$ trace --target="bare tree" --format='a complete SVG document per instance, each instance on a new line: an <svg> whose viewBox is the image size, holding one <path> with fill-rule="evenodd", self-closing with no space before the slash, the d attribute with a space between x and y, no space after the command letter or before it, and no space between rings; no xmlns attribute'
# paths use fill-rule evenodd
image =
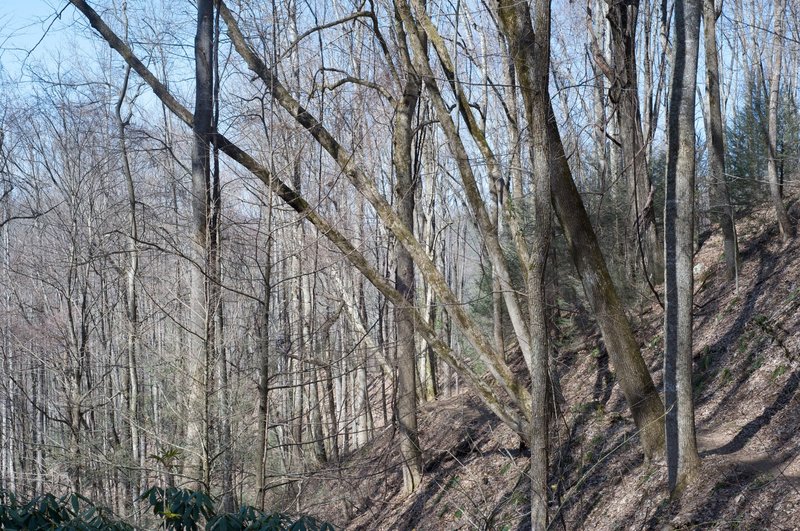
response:
<svg viewBox="0 0 800 531"><path fill-rule="evenodd" d="M550 58L550 0L536 1L531 7L527 3L499 0L498 5L500 25L509 42L509 53L513 61L522 95L525 115L531 138L530 156L532 168L532 204L535 226L531 240L532 253L526 269L530 330L532 347L530 368L532 405L531 439L531 528L537 530L548 529L548 427L547 414L549 339L546 322L545 265L547 259L552 217L550 193L551 175L556 165L548 135L548 127L550 104L549 86ZM535 17L532 23L530 14L532 6Z"/></svg>
<svg viewBox="0 0 800 531"><path fill-rule="evenodd" d="M794 235L793 228L789 220L782 196L778 173L778 113L780 93L781 74L785 33L785 25L784 21L786 6L786 0L776 0L774 4L774 20L770 68L769 95L767 117L768 121L767 142L768 146L767 175L771 198L776 215L781 236L785 241Z"/></svg>
<svg viewBox="0 0 800 531"><path fill-rule="evenodd" d="M395 318L397 338L397 411L400 433L404 491L411 494L421 482L422 460L417 424L416 360L417 356L413 316L410 308L415 302L415 270L413 257L403 244L395 246L396 260L395 287L404 297L408 306L395 308ZM393 126L392 157L396 180L396 197L398 217L409 233L413 234L415 205L418 176L414 174L412 163L412 122L418 103L422 83L411 69L411 61L405 41L405 31L399 19L395 26L398 37L403 67L406 78L402 87L402 94L395 103Z"/></svg>
<svg viewBox="0 0 800 531"><path fill-rule="evenodd" d="M706 67L706 136L708 144L710 201L712 215L721 228L723 233L726 273L729 279L733 279L738 275L739 256L734 214L731 204L729 190L725 174L725 165L724 128L721 109L720 82L720 73L718 57L716 30L716 22L722 12L715 7L715 0L704 0L703 7L705 61Z"/></svg>
<svg viewBox="0 0 800 531"><path fill-rule="evenodd" d="M259 223L263 223L267 236L264 245L264 263L259 269L262 291L257 307L256 324L257 347L259 362L259 390L258 415L256 484L256 505L263 509L265 502L265 483L268 461L269 429L269 402L271 337L270 327L272 289L273 276L272 271L273 263L271 255L273 244L273 203L270 195L259 206Z"/></svg>
<svg viewBox="0 0 800 531"><path fill-rule="evenodd" d="M197 6L197 32L195 38L195 109L193 127L191 206L192 204L192 259L193 263L191 289L190 369L192 384L190 389L187 431L187 440L193 445L187 473L203 489L209 489L209 414L208 391L213 344L209 332L213 326L212 311L207 299L209 282L206 276L208 272L210 235L209 226L210 173L210 144L212 128L214 83L212 54L213 44L214 0L201 0Z"/></svg>
<svg viewBox="0 0 800 531"><path fill-rule="evenodd" d="M665 207L665 249L666 263L664 339L665 343L664 366L665 405L667 409L666 431L669 488L679 491L690 482L700 463L696 445L694 413L692 370L693 356L693 323L692 316L693 294L695 143L695 96L698 56L701 8L699 0L677 0L675 6L675 41L672 60L673 68L669 112Z"/></svg>
<svg viewBox="0 0 800 531"><path fill-rule="evenodd" d="M140 332L138 294L137 288L140 258L137 213L137 204L134 180L131 169L126 140L126 129L129 119L122 116L122 107L125 100L130 76L130 67L125 70L122 87L115 108L115 112L119 133L119 139L122 167L128 194L129 221L127 250L128 254L128 262L125 274L126 278L126 315L128 323L127 338L127 375L126 388L131 457L132 466L141 467L143 463L141 453L139 400L139 371L137 362L140 348ZM134 473L134 479L131 483L131 500L136 500L141 491L141 478Z"/></svg>
<svg viewBox="0 0 800 531"><path fill-rule="evenodd" d="M663 257L659 244L653 204L654 196L647 166L647 148L643 131L639 101L639 91L636 35L639 12L639 0L632 2L609 2L607 18L610 30L610 57L608 61L596 39L592 40L594 58L609 82L608 99L612 105L612 117L616 122L618 133L617 143L622 153L621 170L627 189L625 204L630 206L631 236L628 240L630 247L637 249L638 256L632 260L632 271L639 269L633 265L639 263L643 271L657 283L663 280Z"/></svg>
<svg viewBox="0 0 800 531"><path fill-rule="evenodd" d="M383 39L383 12L364 11L346 15L343 22L369 31L378 52L371 71L347 73L337 82L295 75L302 55L282 65L277 49L268 63L262 50L276 46L251 23L249 10L235 16L222 4L219 12L237 55L230 56L244 71L239 55L256 77L237 88L238 114L228 136L205 118L201 96L206 77L198 70L196 112L188 111L83 0L70 0L176 116L193 129L193 186L191 196L192 228L207 231L189 253L193 274L191 315L165 315L175 323L158 329L164 336L189 324L189 341L182 343L179 332L158 350L199 355L191 373L189 431L198 435L191 455L200 458L186 470L207 488L229 491L236 471L221 453L237 443L227 439L226 414L236 403L235 369L243 353L258 360L258 400L257 423L242 431L255 439L250 458L256 460L258 495L263 501L271 466L288 481L300 479L312 450L321 462L366 441L358 435L370 432L370 393L378 373L363 361L368 352L383 352L382 394L398 393L408 491L420 483L421 461L410 415L415 415L416 334L430 350L428 359L442 360L476 391L486 405L533 447L536 454L536 527L547 519L547 441L546 406L548 338L543 274L550 236L551 202L562 224L589 301L606 340L623 392L631 407L648 458L657 455L663 442L662 406L615 291L572 175L549 98L549 3L535 4L536 18L505 2L504 8L517 13L522 29L505 32L512 49L535 50L529 57L508 53L508 70L522 97L523 110L499 114L520 121L516 133L520 150L512 164L514 193L509 193L509 178L493 149L495 129L487 125L488 81L477 105L458 68L447 27L433 22L423 2L396 2L400 39ZM464 303L465 271L452 257L431 253L431 233L424 223L413 224L418 152L425 149L420 131L436 128L449 144L448 169L457 169L451 180L443 179L454 195L441 202L465 200L468 210L451 217L460 227L446 232L464 240L463 228L475 221L479 252L490 258L496 315L508 314L516 341L505 342L500 318L489 335ZM294 211L272 210L272 202L241 206L225 204L227 216L220 216L218 183L210 177L209 143L236 162ZM343 258L368 281L341 279L356 295L344 318L325 328L317 282L330 266L316 261L326 244L337 249ZM218 253L219 229L225 219L252 216L256 209L269 234L266 262L261 248L256 259ZM345 119L314 102L334 92L340 106L363 91L379 92L391 106L392 126L359 109ZM359 144L366 138L347 122L361 122L370 127L392 131L394 150L384 158ZM235 311L252 319L258 313L258 346L222 330L222 316L228 326ZM512 371L503 348L517 344L534 381L531 389ZM392 382L391 371L385 371L391 329L398 327L399 360L408 370ZM443 309L436 320L428 307L420 312L410 294L419 280L424 281L426 305ZM288 49L300 48L296 42L337 25L320 22L309 31L290 38ZM264 151L250 126L270 114ZM308 156L311 150L292 149L307 135L317 141L318 159ZM395 276L386 247L389 232L398 244ZM239 260L250 270L244 275L230 274L221 264ZM230 310L215 291L220 286L239 301ZM465 337L480 360L474 363L458 346ZM260 162L272 158L271 148L291 153L277 164ZM539 231L523 230L522 220L530 212ZM515 263L521 263L522 287L511 277ZM511 235L513 263L500 242ZM169 382L152 392L173 392L180 384ZM317 183L306 179L309 166L321 173ZM182 257L180 237L171 243L175 257ZM327 239L330 244L311 242L312 233ZM321 172L336 176L337 183L327 184ZM172 414L154 404L154 416ZM388 148L390 134L374 143ZM158 438L169 427L161 417ZM212 94L219 90L219 82L210 81ZM355 194L365 205L346 201ZM459 116L454 119L452 101L456 100ZM427 38L436 57L428 58ZM395 308L394 322L384 307ZM215 413L223 417L208 428ZM431 117L416 109L432 108ZM204 44L198 37L202 65ZM217 455L224 466L212 466ZM367 314L379 323L374 330ZM145 445L156 438L144 434ZM324 71L333 71L322 57ZM240 286L248 276L253 285ZM373 74L379 82L361 78Z"/></svg>

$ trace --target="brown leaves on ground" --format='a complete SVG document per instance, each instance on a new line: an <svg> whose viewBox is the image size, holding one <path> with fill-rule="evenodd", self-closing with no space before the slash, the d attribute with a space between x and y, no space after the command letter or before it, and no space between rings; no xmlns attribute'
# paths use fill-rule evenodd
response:
<svg viewBox="0 0 800 531"><path fill-rule="evenodd" d="M696 286L695 309L695 397L699 447L703 462L698 476L678 500L670 500L666 487L666 470L663 462L645 463L637 443L635 430L608 363L608 356L591 326L559 326L559 331L573 336L562 338L555 362L565 400L553 429L551 454L552 528L558 529L800 529L800 360L800 240L782 243L770 210L764 208L738 223L742 263L737 287L724 279L721 236L716 232L695 255ZM416 494L402 499L397 437L388 429L369 445L344 459L340 465L317 472L302 488L302 508L347 529L526 529L528 514L527 457L516 436L484 409L476 398L466 391L421 407L420 426L425 462L424 482ZM662 357L662 310L655 304L638 318L639 339L656 382L660 386Z"/></svg>

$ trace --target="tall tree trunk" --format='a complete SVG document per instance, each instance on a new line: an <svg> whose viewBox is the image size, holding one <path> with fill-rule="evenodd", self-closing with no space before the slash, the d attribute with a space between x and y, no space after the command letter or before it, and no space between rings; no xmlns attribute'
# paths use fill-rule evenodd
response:
<svg viewBox="0 0 800 531"><path fill-rule="evenodd" d="M314 366L309 366L309 372L311 375L311 381L309 385L309 422L313 446L313 452L316 460L319 465L324 465L328 460L325 445L325 438L323 430L322 407L321 399L319 389L322 371L316 365L316 359Z"/></svg>
<svg viewBox="0 0 800 531"><path fill-rule="evenodd" d="M192 207L192 258L193 262L191 286L189 355L191 359L189 376L192 380L189 392L189 405L186 439L191 446L191 456L185 474L195 481L197 489L208 490L208 461L209 443L208 420L208 371L213 347L208 338L210 309L207 303L207 274L209 232L208 218L210 168L210 153L209 144L212 127L213 101L213 72L212 53L214 0L198 0L197 5L197 30L195 38L195 80L196 88L193 130L191 203Z"/></svg>
<svg viewBox="0 0 800 531"><path fill-rule="evenodd" d="M264 263L261 267L263 294L258 306L258 314L256 318L257 348L259 359L259 387L257 448L258 456L256 475L256 489L257 501L256 506L264 511L266 478L268 462L269 432L269 407L270 339L270 320L272 289L272 208L272 198L268 196L266 200L266 210L263 206L261 215L267 233L264 254Z"/></svg>
<svg viewBox="0 0 800 531"><path fill-rule="evenodd" d="M305 363L305 339L302 310L302 296L301 285L303 272L299 255L295 252L291 257L289 274L292 279L289 314L290 346L287 357L288 376L290 380L290 400L287 406L286 415L289 420L290 432L288 451L291 456L291 473L296 473L295 477L304 471L305 465L303 442L304 426L304 412L306 404L304 367ZM289 484L292 489L299 489L299 484L293 482Z"/></svg>
<svg viewBox="0 0 800 531"><path fill-rule="evenodd" d="M353 422L353 443L356 448L360 448L367 444L369 439L368 426L369 409L368 390L368 382L366 368L367 350L373 342L371 337L367 331L368 315L363 277L359 275L353 275L352 283L353 291L357 296L355 303L356 318L359 323L354 326L353 337L364 338L363 342L358 340L359 346L354 353L354 359L351 359L352 392ZM359 232L359 241L365 241L367 237L365 226L365 205L363 200L359 200L358 216L356 222ZM364 330L362 334L359 330L359 327Z"/></svg>
<svg viewBox="0 0 800 531"><path fill-rule="evenodd" d="M530 371L531 379L532 413L530 442L531 454L531 526L533 530L546 530L548 522L548 425L547 412L549 344L546 321L545 268L551 231L551 217L550 186L553 167L552 152L547 130L550 105L549 87L550 55L550 0L534 0L532 12L536 14L533 23L530 16L531 8L526 2L499 0L499 11L501 27L507 38L522 96L527 124L531 140L530 157L533 170L531 188L532 192L533 222L530 259L526 265L531 356Z"/></svg>
<svg viewBox="0 0 800 531"><path fill-rule="evenodd" d="M431 143L426 141L428 135L421 135L418 143L423 144L416 152L422 152L423 165L426 175L430 176L429 182L425 182L423 196L423 211L420 216L424 242L430 258L436 264L438 260L436 249L438 240L437 233L436 197L439 192L438 187L438 170ZM422 379L422 393L425 401L435 400L439 392L438 385L437 362L434 349L429 342L425 341L425 347L422 352ZM430 328L436 330L437 310L435 292L429 284L425 282L424 297L425 317Z"/></svg>
<svg viewBox="0 0 800 531"><path fill-rule="evenodd" d="M209 215L208 238L208 305L211 310L207 318L207 324L209 348L213 351L212 366L207 369L208 377L213 377L213 365L217 367L219 401L217 410L219 414L218 446L221 459L222 487L222 509L226 512L233 512L235 507L235 496L233 484L233 468L230 385L228 375L228 351L225 344L225 331L224 308L222 293L222 201L222 189L220 172L218 139L215 135L212 140L213 146L213 166L209 191L208 211ZM213 21L212 46L212 130L216 130L219 122L219 99L220 81L218 60L220 36L219 11L215 9ZM210 469L207 475L210 484Z"/></svg>
<svg viewBox="0 0 800 531"><path fill-rule="evenodd" d="M223 309L220 299L215 315L215 345L220 399L218 408L219 414L219 453L221 454L222 494L221 498L223 511L229 513L235 511L236 501L233 482L234 467L233 440L231 422L233 411L230 395L231 391L229 375L228 350L225 344L224 330L225 330Z"/></svg>
<svg viewBox="0 0 800 531"><path fill-rule="evenodd" d="M716 20L720 14L716 11L714 0L704 0L703 7L705 60L706 70L706 137L708 142L709 184L712 218L720 225L723 235L726 276L730 281L738 275L739 255L734 213L730 200L729 190L725 174L725 164L724 129L721 109L720 92L720 77L716 33Z"/></svg>
<svg viewBox="0 0 800 531"><path fill-rule="evenodd" d="M15 422L15 409L14 398L10 391L14 385L14 362L15 354L12 350L12 289L6 289L3 298L3 309L4 315L2 325L2 360L0 360L0 377L5 391L0 399L0 413L2 417L0 421L0 460L3 464L0 468L0 484L4 490L11 492L17 491L14 443L18 438ZM7 162L4 155L4 133L0 130L0 174L3 180L3 198L0 202L0 210L3 214L3 220L10 220L12 216L11 207L12 203L11 198L12 187L6 176ZM13 285L11 278L11 253L8 223L4 223L0 230L0 236L2 240L2 279L9 288Z"/></svg>
<svg viewBox="0 0 800 531"><path fill-rule="evenodd" d="M33 376L35 384L34 391L34 399L36 403L34 422L35 466L36 469L34 489L34 494L40 496L44 494L45 474L45 435L46 419L44 406L47 402L47 389L45 381L45 372L44 361L40 361L35 367L35 371ZM44 359L43 355L40 359Z"/></svg>
<svg viewBox="0 0 800 531"><path fill-rule="evenodd" d="M126 307L127 329L127 378L125 391L127 400L129 436L130 440L131 462L133 467L141 467L139 424L139 385L137 361L140 341L139 336L138 300L137 288L139 260L138 228L136 210L136 199L135 188L128 155L126 140L126 130L127 120L123 119L121 110L126 95L130 72L129 66L125 72L123 83L115 109L118 128L123 173L126 181L128 196L128 239L127 244L128 262L126 270ZM140 473L134 470L131 474L130 495L135 510L142 485ZM134 517L138 519L138 511L134 510Z"/></svg>
<svg viewBox="0 0 800 531"><path fill-rule="evenodd" d="M781 237L785 241L793 235L793 229L781 196L781 184L779 180L778 169L778 115L783 48L783 41L785 36L784 21L784 13L786 9L786 0L776 0L774 8L774 23L768 107L768 150L767 169L770 194L776 214Z"/></svg>
<svg viewBox="0 0 800 531"><path fill-rule="evenodd" d="M417 423L415 319L413 315L415 300L415 270L413 258L404 245L399 242L395 245L396 258L395 287L403 296L408 306L395 306L395 322L397 338L397 419L399 426L404 492L410 494L420 485L422 471L422 460ZM413 234L416 179L412 167L412 122L420 92L420 81L409 71L401 99L396 103L393 124L393 147L392 156L396 182L396 204L397 214L404 226Z"/></svg>
<svg viewBox="0 0 800 531"><path fill-rule="evenodd" d="M592 61L591 66L594 79L593 102L594 126L593 130L595 154L596 190L604 193L608 184L609 149L606 137L608 121L606 111L605 79L597 61ZM605 2L601 0L591 0L593 16L590 21L592 28L590 38L596 38L600 43L605 42L607 25L604 13Z"/></svg>
<svg viewBox="0 0 800 531"><path fill-rule="evenodd" d="M678 492L691 480L700 463L696 446L692 381L693 341L692 307L693 301L694 205L695 161L695 96L700 24L700 0L675 0L675 32L672 81L669 112L665 212L665 253L666 259L664 384L667 413L666 428L668 479L670 488Z"/></svg>
<svg viewBox="0 0 800 531"><path fill-rule="evenodd" d="M606 15L610 23L610 65L597 44L593 42L595 59L610 82L609 98L615 109L619 135L618 139L622 156L621 168L627 189L626 204L630 204L631 236L628 240L628 246L636 250L630 262L634 270L639 270L632 264L640 263L654 282L659 283L663 280L663 260L655 222L652 188L647 167L647 154L642 127L641 114L639 106L638 75L636 57L636 37L639 0L628 2L612 2Z"/></svg>

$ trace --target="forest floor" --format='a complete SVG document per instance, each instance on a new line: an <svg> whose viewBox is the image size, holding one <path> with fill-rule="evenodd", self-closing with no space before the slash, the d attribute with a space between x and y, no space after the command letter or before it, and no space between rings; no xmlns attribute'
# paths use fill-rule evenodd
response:
<svg viewBox="0 0 800 531"><path fill-rule="evenodd" d="M695 382L696 422L703 469L679 499L669 499L664 462L646 463L638 445L635 428L608 364L608 357L594 328L568 319L560 323L554 363L565 399L553 435L551 476L553 529L800 529L800 294L800 238L784 245L769 210L757 210L738 224L742 262L737 286L724 278L721 236L715 232L702 246L695 259ZM527 529L528 505L527 456L520 451L518 438L485 409L474 395L463 388L460 393L423 405L420 415L420 432L425 462L423 484L412 497L399 495L401 483L396 434L387 431L334 467L322 469L302 486L302 510L345 529ZM663 356L661 307L647 302L637 320L637 336L658 387L661 383Z"/></svg>

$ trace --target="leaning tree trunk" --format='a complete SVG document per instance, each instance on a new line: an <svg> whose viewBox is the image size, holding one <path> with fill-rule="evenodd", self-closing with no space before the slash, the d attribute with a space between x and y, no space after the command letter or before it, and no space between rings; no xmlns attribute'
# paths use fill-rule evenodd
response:
<svg viewBox="0 0 800 531"><path fill-rule="evenodd" d="M706 67L706 101L707 105L706 122L706 136L708 143L709 180L711 211L712 217L720 226L723 234L726 275L730 281L737 276L739 259L734 213L730 200L729 190L725 175L725 150L723 133L724 129L721 111L720 79L716 32L716 20L719 15L716 10L714 0L704 0L703 6L705 59Z"/></svg>
<svg viewBox="0 0 800 531"><path fill-rule="evenodd" d="M678 492L691 480L700 463L695 436L692 376L692 332L694 221L695 144L695 95L700 23L700 0L677 0L675 6L675 37L668 131L665 213L665 254L666 258L665 293L665 343L664 366L665 396L667 411L666 430L668 477L670 488Z"/></svg>
<svg viewBox="0 0 800 531"><path fill-rule="evenodd" d="M530 416L530 394L479 332L477 325L463 309L459 301L446 284L441 273L430 261L425 251L413 237L359 166L353 163L353 158L322 124L292 97L268 68L248 46L231 13L221 4L221 12L237 50L247 61L249 66L264 80L274 99L290 113L321 145L344 171L345 176L369 200L384 223L408 249L425 277L435 288L437 295L448 308L448 312L473 346L499 386L508 394L504 401L471 367L465 364L438 338L418 312L413 312L416 326L421 335L434 346L437 356L451 366L461 378L467 379L487 407L525 439L529 439L528 420ZM408 306L404 297L377 272L347 238L295 191L222 134L216 134L220 149L255 175L292 208L300 213L340 250L351 264L355 267L392 303L399 306ZM192 113L182 106L102 20L83 0L70 0L111 45L152 88L161 101L184 123L191 124L195 121Z"/></svg>
<svg viewBox="0 0 800 531"><path fill-rule="evenodd" d="M654 458L663 450L664 442L663 419L664 407L644 361L621 302L611 279L597 239L579 193L574 183L558 129L555 116L551 107L549 114L548 131L555 168L551 174L551 191L554 210L559 220L588 301L598 323L619 383L640 433L640 438L646 458Z"/></svg>
<svg viewBox="0 0 800 531"><path fill-rule="evenodd" d="M641 431L642 443L647 457L653 457L663 448L663 406L640 352L610 277L596 238L573 180L552 107L548 102L547 129L554 168L551 172L551 187L555 210L561 222L589 301L594 311L615 365L622 389L631 407L634 419ZM487 226L487 214L478 200L473 173L468 163L469 157L451 119L427 61L417 61L416 65L421 71L438 116L456 157L471 207L482 227ZM464 95L452 76L453 69L440 35L435 30L429 18L422 18L421 22L429 37L433 36L440 63L448 63L449 80L462 103L461 109L474 138L489 162L491 156L485 146L485 136L477 128ZM510 286L510 279L506 278L505 261L499 248L494 248L492 265L500 267L504 285ZM526 322L517 322L519 317L510 316L520 343L529 338ZM488 227L483 230L488 250L498 245ZM413 23L405 5L398 1L401 16ZM517 304L513 296L504 297L509 313ZM414 0L418 15L426 16L419 0ZM511 397L520 396L520 391L509 389ZM510 381L498 374L498 381Z"/></svg>

